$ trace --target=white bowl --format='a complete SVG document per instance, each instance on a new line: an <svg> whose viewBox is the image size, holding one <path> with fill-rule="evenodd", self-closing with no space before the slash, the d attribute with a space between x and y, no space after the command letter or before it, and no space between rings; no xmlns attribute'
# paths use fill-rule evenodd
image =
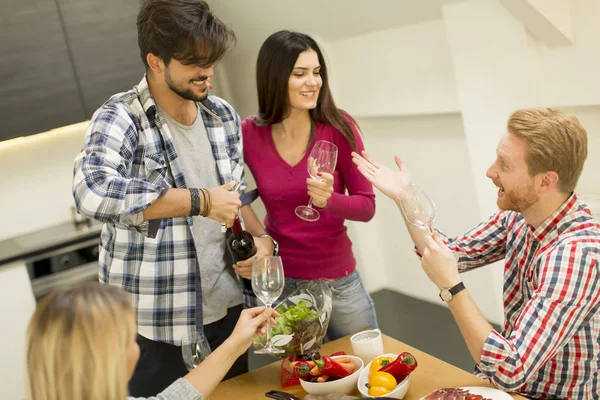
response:
<svg viewBox="0 0 600 400"><path fill-rule="evenodd" d="M360 392L364 397L377 397L388 398L403 399L407 392L409 387L410 375L406 377L403 381L397 384L397 385L390 393L383 396L369 396L367 387L365 386L369 380L371 361L363 370L360 375L357 385ZM389 353L388 354L384 354L380 355L390 357L396 359L398 355Z"/></svg>
<svg viewBox="0 0 600 400"><path fill-rule="evenodd" d="M350 355L344 356L333 356L332 359L345 358L343 357L349 358L351 362L357 366L357 369L350 375L344 378L333 381L319 382L309 382L301 379L300 382L302 387L307 393L319 395L322 394L339 393L350 394L355 390L359 377L364 366L364 362L358 357Z"/></svg>

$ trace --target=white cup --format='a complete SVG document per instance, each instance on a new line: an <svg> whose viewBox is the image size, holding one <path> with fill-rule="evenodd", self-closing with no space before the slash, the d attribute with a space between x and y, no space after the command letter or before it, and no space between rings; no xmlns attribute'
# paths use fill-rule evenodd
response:
<svg viewBox="0 0 600 400"><path fill-rule="evenodd" d="M350 338L351 344L354 354L362 359L366 365L376 357L384 353L383 348L383 344L381 331L377 329L360 332L355 334Z"/></svg>

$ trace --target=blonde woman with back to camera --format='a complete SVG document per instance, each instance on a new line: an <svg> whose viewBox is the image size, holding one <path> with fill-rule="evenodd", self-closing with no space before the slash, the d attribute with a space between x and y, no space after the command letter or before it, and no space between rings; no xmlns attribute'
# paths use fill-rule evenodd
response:
<svg viewBox="0 0 600 400"><path fill-rule="evenodd" d="M95 400L127 400L127 385L139 358L140 351L136 341L137 332L133 309L126 293L115 287L98 283L87 283L82 285L53 292L40 302L29 324L26 347L27 379L27 399L32 400L71 400L76 399ZM256 334L263 334L267 320L273 312L260 307L243 311L231 336L194 370L176 381L152 399L163 400L203 399L212 392L241 353L247 350Z"/></svg>

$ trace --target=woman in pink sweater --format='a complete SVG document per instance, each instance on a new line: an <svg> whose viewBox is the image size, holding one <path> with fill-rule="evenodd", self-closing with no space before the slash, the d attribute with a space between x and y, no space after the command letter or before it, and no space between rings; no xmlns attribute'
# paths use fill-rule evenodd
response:
<svg viewBox="0 0 600 400"><path fill-rule="evenodd" d="M357 171L352 162L351 151L363 151L364 147L354 119L336 107L329 86L325 60L316 42L309 35L281 30L270 36L261 47L257 62L258 115L244 119L242 125L245 162L251 170L267 212L263 227L249 205L241 209L246 229L255 236L263 236L256 240L259 249L258 256L273 252L275 242L279 243L279 254L283 260L286 284L282 300L304 280L328 279L332 281L333 293L333 308L327 336L331 341L364 328L377 328L377 322L372 299L362 285L344 220L369 221L375 213L375 196L371 184ZM333 174L321 174L321 180L310 179L307 169L307 159L315 143L321 139L334 143L338 148L337 166ZM299 218L294 211L297 206L308 203L311 197L321 216L316 222L308 222ZM251 278L252 259L233 266L241 277Z"/></svg>

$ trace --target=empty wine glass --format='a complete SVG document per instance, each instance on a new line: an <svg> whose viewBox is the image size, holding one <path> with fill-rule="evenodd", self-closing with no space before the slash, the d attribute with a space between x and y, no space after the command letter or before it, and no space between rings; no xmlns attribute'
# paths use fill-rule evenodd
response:
<svg viewBox="0 0 600 400"><path fill-rule="evenodd" d="M333 174L336 166L338 151L337 145L327 141L318 141L315 144L308 158L308 172L311 177L316 180L321 180L318 174L321 173L326 173ZM296 207L295 212L298 217L306 221L312 222L317 221L320 217L320 213L312 207L313 198L311 197L307 206L300 206Z"/></svg>
<svg viewBox="0 0 600 400"><path fill-rule="evenodd" d="M433 234L433 223L435 219L436 209L435 205L432 199L422 187L412 184L414 185L409 186L399 198L400 208L406 220L412 225L422 229L426 228Z"/></svg>
<svg viewBox="0 0 600 400"><path fill-rule="evenodd" d="M210 355L211 351L209 344L205 336L201 333L194 333L190 334L186 334L182 337L181 344L181 349L184 363L189 372L195 368Z"/></svg>
<svg viewBox="0 0 600 400"><path fill-rule="evenodd" d="M269 256L254 259L252 270L252 289L256 296L267 308L271 308L273 303L281 296L284 288L284 280L283 265L280 256ZM285 351L273 347L271 341L271 328L270 319L267 322L267 337L266 346L262 349L256 350L254 354L278 354Z"/></svg>

